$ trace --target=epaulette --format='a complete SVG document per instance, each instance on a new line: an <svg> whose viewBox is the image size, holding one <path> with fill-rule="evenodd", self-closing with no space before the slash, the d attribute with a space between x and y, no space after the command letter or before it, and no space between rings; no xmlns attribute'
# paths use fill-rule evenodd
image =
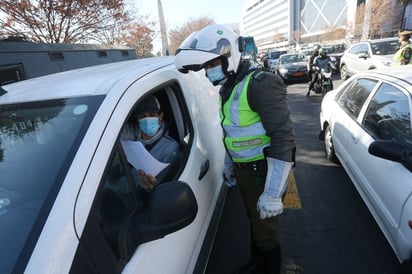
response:
<svg viewBox="0 0 412 274"><path fill-rule="evenodd" d="M260 70L258 71L257 71L252 75L252 79L259 81L260 81L265 77L266 73L264 71Z"/></svg>

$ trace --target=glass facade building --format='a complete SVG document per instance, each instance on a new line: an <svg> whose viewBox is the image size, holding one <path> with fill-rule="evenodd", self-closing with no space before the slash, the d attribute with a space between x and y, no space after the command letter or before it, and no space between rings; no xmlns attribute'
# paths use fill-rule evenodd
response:
<svg viewBox="0 0 412 274"><path fill-rule="evenodd" d="M352 37L351 30L348 26L354 25L357 7L361 3L367 3L374 0L266 0L248 0L243 6L243 22L242 35L253 36L260 51L275 48L284 48L291 47L296 44L322 42L322 36L327 28L344 28L349 30L346 34L347 38Z"/></svg>

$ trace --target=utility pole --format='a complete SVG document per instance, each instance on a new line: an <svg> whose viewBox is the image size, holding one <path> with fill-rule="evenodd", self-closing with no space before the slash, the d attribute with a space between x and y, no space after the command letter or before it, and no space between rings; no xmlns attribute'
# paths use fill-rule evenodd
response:
<svg viewBox="0 0 412 274"><path fill-rule="evenodd" d="M170 54L169 49L167 34L167 32L164 18L163 13L162 5L160 0L158 0L158 8L159 18L160 30L162 46L162 56L166 56Z"/></svg>

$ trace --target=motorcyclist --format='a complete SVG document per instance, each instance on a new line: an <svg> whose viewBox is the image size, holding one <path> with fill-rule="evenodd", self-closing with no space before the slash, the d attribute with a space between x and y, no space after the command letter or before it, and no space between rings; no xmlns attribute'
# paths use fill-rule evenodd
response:
<svg viewBox="0 0 412 274"><path fill-rule="evenodd" d="M315 57L317 57L319 54L320 45L315 45L313 49L313 52L311 56L309 56L307 63L308 78L309 82L309 84L312 80L314 72L312 69L313 64Z"/></svg>
<svg viewBox="0 0 412 274"><path fill-rule="evenodd" d="M243 198L251 225L251 258L249 263L235 270L235 273L252 273L267 274L280 273L281 259L280 244L278 238L277 216L283 212L282 198L287 186L288 176L293 165L295 150L294 132L287 100L287 90L281 78L275 74L251 67L250 62L241 62L237 35L227 27L220 25L209 25L203 29L190 35L180 46L176 53L175 64L178 70L182 72L204 69L206 76L213 85L220 85L220 117L223 130L223 141L227 152L224 173L227 180L235 177Z"/></svg>
<svg viewBox="0 0 412 274"><path fill-rule="evenodd" d="M313 90L314 85L317 80L322 69L326 71L330 71L330 70L334 69L334 65L330 57L327 53L327 49L321 48L320 47L318 56L315 57L312 66L313 74L314 74L309 85L308 91L306 96L310 96L310 91Z"/></svg>

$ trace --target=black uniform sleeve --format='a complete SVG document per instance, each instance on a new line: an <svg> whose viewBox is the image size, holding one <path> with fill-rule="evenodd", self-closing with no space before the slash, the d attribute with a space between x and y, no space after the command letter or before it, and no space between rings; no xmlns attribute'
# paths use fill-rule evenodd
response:
<svg viewBox="0 0 412 274"><path fill-rule="evenodd" d="M254 74L253 79L251 79L248 91L248 101L251 108L260 115L262 123L266 131L266 133L271 139L270 147L266 148L265 151L266 156L286 161L294 161L295 141L295 135L288 103L287 98L287 91L286 86L280 77L274 74L267 72L259 71Z"/></svg>

